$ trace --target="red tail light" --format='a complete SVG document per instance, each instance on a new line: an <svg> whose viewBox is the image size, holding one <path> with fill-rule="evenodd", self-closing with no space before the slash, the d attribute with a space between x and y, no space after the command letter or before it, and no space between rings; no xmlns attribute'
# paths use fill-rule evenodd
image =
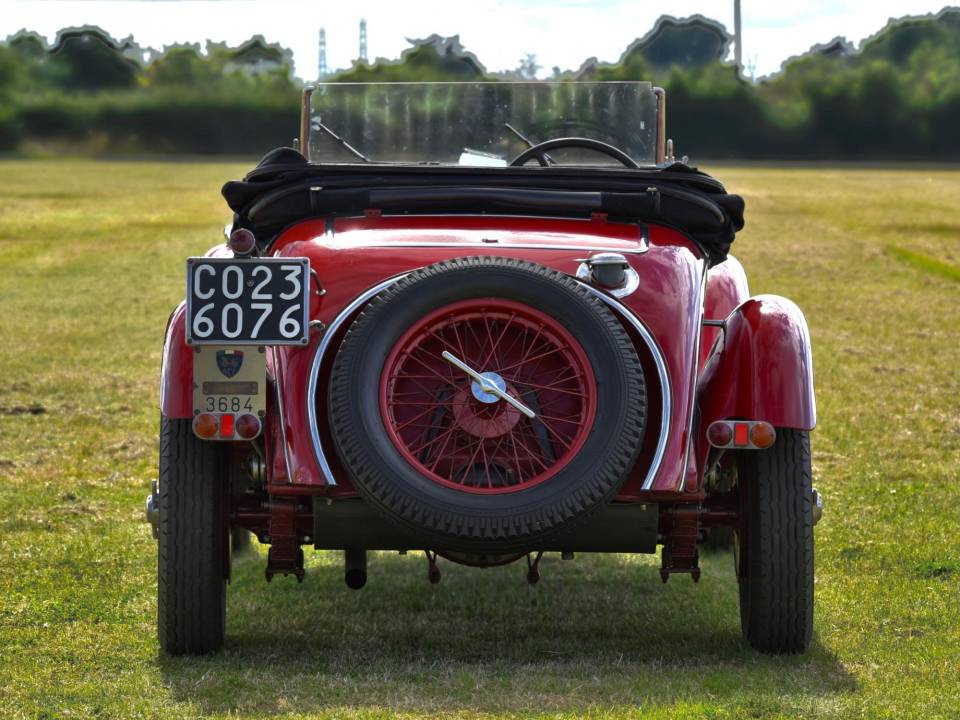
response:
<svg viewBox="0 0 960 720"><path fill-rule="evenodd" d="M706 432L708 442L714 447L724 449L728 448L739 449L766 449L773 445L776 439L776 430L770 423L763 421L728 421L722 420L711 423Z"/></svg>
<svg viewBox="0 0 960 720"><path fill-rule="evenodd" d="M725 447L732 443L733 437L733 432L729 423L723 422L714 422L708 427L707 434L708 443L716 447Z"/></svg>
<svg viewBox="0 0 960 720"><path fill-rule="evenodd" d="M211 439L215 437L219 429L219 422L216 416L210 413L203 413L194 417L193 424L193 430L198 437L205 439Z"/></svg>
<svg viewBox="0 0 960 720"><path fill-rule="evenodd" d="M754 424L750 431L750 443L754 446L760 449L764 449L768 448L774 444L776 437L776 433L773 427L769 423L763 422L759 422Z"/></svg>
<svg viewBox="0 0 960 720"><path fill-rule="evenodd" d="M220 415L220 434L221 438L228 439L234 437L234 416L229 414Z"/></svg>
<svg viewBox="0 0 960 720"><path fill-rule="evenodd" d="M261 421L256 415L247 413L239 416L236 421L236 434L241 438L245 440L251 440L259 435L261 428Z"/></svg>
<svg viewBox="0 0 960 720"><path fill-rule="evenodd" d="M230 235L227 244L230 249L237 255L249 255L254 249L256 240L254 234L249 230L245 228L237 228Z"/></svg>
<svg viewBox="0 0 960 720"><path fill-rule="evenodd" d="M739 447L747 447L749 443L749 427L747 423L741 422L734 423L734 446Z"/></svg>

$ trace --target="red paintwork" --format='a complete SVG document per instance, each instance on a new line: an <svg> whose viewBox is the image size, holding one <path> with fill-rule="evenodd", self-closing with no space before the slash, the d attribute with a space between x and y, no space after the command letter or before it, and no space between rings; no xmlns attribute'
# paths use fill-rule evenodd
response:
<svg viewBox="0 0 960 720"><path fill-rule="evenodd" d="M775 427L811 430L817 425L810 340L806 321L800 309L788 299L772 295L761 295L745 301L728 317L724 334L704 367L698 390L699 428L696 440L701 466L707 453L706 428L715 420L736 418L767 421Z"/></svg>
<svg viewBox="0 0 960 720"><path fill-rule="evenodd" d="M706 286L704 318L725 317L747 294L746 278L738 262L732 259L712 269L705 284L704 263L696 246L681 234L667 227L649 226L649 251L627 257L641 279L638 290L620 301L640 319L659 345L669 373L672 413L664 459L651 491L640 490L659 435L660 404L654 367L639 338L634 338L652 389L648 411L650 422L638 463L617 497L622 501L702 498L699 482L705 459L705 429L711 420L734 416L765 420L783 427L812 427L815 419L807 330L801 312L789 301L766 295L742 304L729 319L726 336L710 355L715 330L708 328L700 338L701 293ZM308 257L327 294L312 299L311 318L329 324L355 296L385 279L447 258L499 254L528 260L574 275L582 257L592 250L636 250L642 243L638 225L608 222L602 217L584 220L475 216L382 217L370 212L362 217L336 219L329 228L324 219L301 222L284 232L274 245L275 255ZM333 449L322 401L338 340L334 340L321 369L319 418L321 438L338 484L327 488L316 463L308 426L307 388L311 363L320 335L315 333L308 347L279 347L281 389L283 393L289 473L275 411L264 427L273 494L323 493L335 498L356 494ZM192 416L192 354L184 342L183 307L173 313L165 341L161 406L169 417ZM694 448L687 459L689 423L695 399L700 402ZM268 374L275 377L273 363L268 361Z"/></svg>
<svg viewBox="0 0 960 720"><path fill-rule="evenodd" d="M734 256L729 256L725 261L709 269L706 296L704 307L704 319L709 320L723 320L736 308L750 296L747 278L741 263ZM702 369L713 348L714 343L720 335L720 328L704 325L699 357L699 367Z"/></svg>
<svg viewBox="0 0 960 720"><path fill-rule="evenodd" d="M475 255L504 255L530 260L573 275L586 251L604 249L636 249L642 244L639 226L602 221L501 217L380 217L372 214L366 217L337 220L328 234L325 221L307 221L290 228L277 240L276 253L285 256L308 256L326 291L311 315L328 324L355 295L385 278L445 259ZM649 227L650 251L628 257L641 278L639 290L623 300L643 321L661 347L671 380L672 424L665 455L654 487L659 490L676 491L681 482L696 371L694 350L699 330L699 302L704 264L694 244L671 228ZM285 385L288 398L301 398L300 402L285 402L293 483L323 485L309 436L306 399L309 367L317 339L307 348L283 348L280 353L288 362ZM326 491L333 497L355 495L346 472L338 464L326 427L320 429L339 485ZM645 464L643 456L621 491L621 499L637 499L657 437L652 437ZM409 243L439 243L429 247L409 247ZM322 407L317 415L323 425L326 413ZM327 385L324 367L319 387ZM518 244L536 246L519 248Z"/></svg>
<svg viewBox="0 0 960 720"><path fill-rule="evenodd" d="M515 493L546 481L576 457L593 428L596 406L596 381L586 353L570 332L550 315L523 304L501 298L470 299L443 306L421 318L401 336L384 363L380 384L380 410L388 433L398 452L426 478L461 491L483 494ZM454 369L440 354L447 349L479 372L495 372L506 382L505 391L522 401L531 388L539 389L537 414L558 455L543 450L532 422L507 403L480 403L466 387L439 403L437 397L463 377L463 371Z"/></svg>
<svg viewBox="0 0 960 720"><path fill-rule="evenodd" d="M187 419L192 417L193 387L193 351L186 345L185 322L185 303L181 302L169 317L164 343L161 364L160 405L162 414L168 418Z"/></svg>
<svg viewBox="0 0 960 720"><path fill-rule="evenodd" d="M160 397L161 413L166 417L178 419L187 419L192 417L193 387L193 354L191 348L186 344L185 323L185 302L181 302L170 315L165 336L162 356ZM232 255L224 243L212 247L203 255L206 257L228 257Z"/></svg>

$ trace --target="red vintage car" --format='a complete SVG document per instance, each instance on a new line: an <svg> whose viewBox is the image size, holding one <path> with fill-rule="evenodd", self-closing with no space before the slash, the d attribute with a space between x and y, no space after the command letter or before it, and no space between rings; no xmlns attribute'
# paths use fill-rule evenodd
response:
<svg viewBox="0 0 960 720"><path fill-rule="evenodd" d="M743 268L728 252L743 219L744 202L713 178L675 157L665 134L665 93L646 82L622 83L511 83L329 84L305 89L299 141L270 153L241 181L227 182L222 193L234 213L226 243L187 260L186 299L170 316L163 349L159 481L146 503L159 543L159 640L166 653L205 653L222 647L232 541L251 533L269 547L265 576L304 576L303 546L344 551L345 581L354 590L366 584L368 550L424 551L429 581L440 581L438 559L481 567L526 560L528 582L535 583L544 552L662 553L662 581L679 572L699 578L698 545L732 538L744 637L765 652L803 652L812 637L814 528L822 503L811 483L809 434L816 424L810 341L805 319L795 303L775 295L750 296Z"/></svg>

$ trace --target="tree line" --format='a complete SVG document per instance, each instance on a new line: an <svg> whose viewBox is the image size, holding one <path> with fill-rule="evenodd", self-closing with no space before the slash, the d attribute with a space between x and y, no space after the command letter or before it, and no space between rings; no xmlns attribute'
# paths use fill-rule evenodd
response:
<svg viewBox="0 0 960 720"><path fill-rule="evenodd" d="M657 46L634 44L616 64L586 63L577 71L554 70L555 79L600 80L650 80L668 90L668 133L677 140L679 150L696 158L887 160L891 159L960 160L960 9L947 9L936 15L893 22L854 51L840 39L786 62L781 72L756 83L746 78L718 52L691 56L691 36L679 31L659 37ZM93 27L61 32L52 49L37 35L23 31L0 44L0 152L29 154L86 153L154 153L255 155L288 143L298 133L300 80L294 77L291 52L256 38L235 49L219 43L174 46L148 56L131 40L119 42ZM520 79L536 71L536 56L526 55L515 73L491 74L453 38L432 37L416 43L397 60L358 64L323 80L333 82L352 81L409 82Z"/></svg>

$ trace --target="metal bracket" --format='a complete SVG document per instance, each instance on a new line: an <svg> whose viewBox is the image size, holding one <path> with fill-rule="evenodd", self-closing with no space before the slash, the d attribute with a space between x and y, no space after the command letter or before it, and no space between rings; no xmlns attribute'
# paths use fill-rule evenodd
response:
<svg viewBox="0 0 960 720"><path fill-rule="evenodd" d="M320 281L319 276L315 269L310 268L310 274L312 279L316 285L316 288L318 297L322 297L326 294L326 290L322 286Z"/></svg>
<svg viewBox="0 0 960 720"><path fill-rule="evenodd" d="M662 550L660 575L663 582L667 582L672 573L688 573L696 583L700 577L697 543L699 534L699 525L701 509L696 503L676 506L668 510L670 521L670 528Z"/></svg>
<svg viewBox="0 0 960 720"><path fill-rule="evenodd" d="M153 536L156 541L159 537L159 507L160 503L157 488L157 480L151 481L151 493L146 497L145 508L145 519L151 526Z"/></svg>
<svg viewBox="0 0 960 720"><path fill-rule="evenodd" d="M278 573L285 575L292 574L297 577L298 582L302 582L305 574L303 552L300 546L296 531L296 520L297 500L289 498L274 498L270 505L269 531L271 546L269 550L265 577L268 582Z"/></svg>
<svg viewBox="0 0 960 720"><path fill-rule="evenodd" d="M438 554L434 551L424 550L428 563L428 579L431 584L438 584L441 580L441 572L437 564L437 560Z"/></svg>
<svg viewBox="0 0 960 720"><path fill-rule="evenodd" d="M533 585L537 584L540 579L539 567L539 563L543 555L543 551L538 551L531 561L531 553L526 554L527 566L528 566L527 579L528 584Z"/></svg>

